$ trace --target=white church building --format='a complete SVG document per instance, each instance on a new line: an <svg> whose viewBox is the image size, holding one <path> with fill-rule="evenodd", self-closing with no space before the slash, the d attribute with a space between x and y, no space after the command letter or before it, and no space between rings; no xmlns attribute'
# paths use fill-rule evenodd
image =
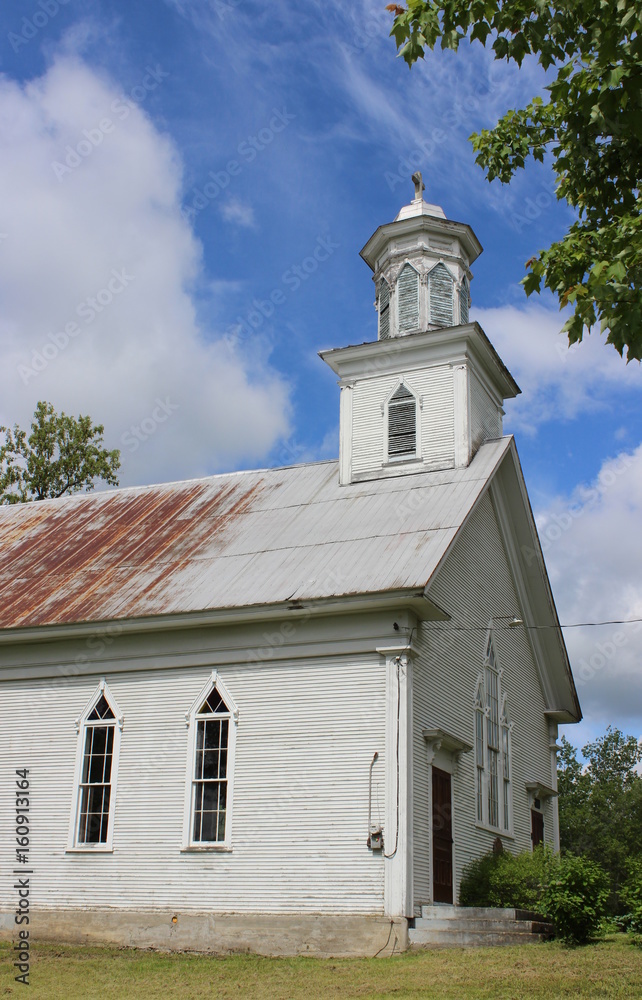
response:
<svg viewBox="0 0 642 1000"><path fill-rule="evenodd" d="M543 841L557 848L556 755L557 724L580 721L581 713L514 441L502 433L503 402L521 391L478 324L469 321L471 267L482 249L472 229L425 202L419 175L414 200L370 238L360 254L373 272L378 319L376 340L321 352L340 386L340 459L0 507L0 934L15 937L15 869L30 871L31 937L212 951L247 950L270 954L369 954L407 947L422 906L457 903L463 867L498 842L515 854ZM15 772L29 771L29 869L16 861Z"/></svg>

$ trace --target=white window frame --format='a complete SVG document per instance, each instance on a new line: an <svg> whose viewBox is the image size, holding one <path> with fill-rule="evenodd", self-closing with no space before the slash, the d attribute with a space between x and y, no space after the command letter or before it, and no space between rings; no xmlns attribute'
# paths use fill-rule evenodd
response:
<svg viewBox="0 0 642 1000"><path fill-rule="evenodd" d="M217 671L213 670L189 709L185 714L188 734L182 850L187 851L232 851L232 831L236 738L239 712L235 702ZM193 836L195 785L196 745L198 721L217 717L229 719L228 734L226 778L227 782L225 828L225 838L220 841L194 841ZM228 708L228 712L200 714L199 710L212 690L216 690Z"/></svg>
<svg viewBox="0 0 642 1000"><path fill-rule="evenodd" d="M407 381L404 377L397 380L391 391L382 403L381 407L383 418L383 464L396 464L421 460L422 454L421 428L422 424L421 414L423 407L423 399ZM402 384L413 395L416 404L415 415L416 424L415 429L415 452L401 455L389 456L389 404Z"/></svg>
<svg viewBox="0 0 642 1000"><path fill-rule="evenodd" d="M507 695L502 686L503 670L497 659L493 635L491 628L486 636L482 669L476 683L473 724L475 755L475 818L476 826L506 837L513 837L512 762L512 734L513 724L508 718ZM487 688L487 671L492 671L497 677L497 708L498 746L496 751L490 746L489 737L491 709ZM496 752L497 778L497 825L491 823L490 807L491 773L491 752ZM482 761L479 754L477 732L479 713L483 722ZM479 815L478 797L481 780L482 816ZM505 811L504 804L507 799L509 823L505 823Z"/></svg>
<svg viewBox="0 0 642 1000"><path fill-rule="evenodd" d="M77 734L77 744L74 777L72 807L70 811L70 821L67 851L89 853L112 853L113 843L119 757L124 719L116 701L103 677L81 714L75 721L75 727ZM114 735L110 781L110 800L108 818L107 841L99 843L80 842L78 838L80 816L82 776L87 730L102 724L114 727ZM103 695L114 714L114 720L89 721L89 717Z"/></svg>

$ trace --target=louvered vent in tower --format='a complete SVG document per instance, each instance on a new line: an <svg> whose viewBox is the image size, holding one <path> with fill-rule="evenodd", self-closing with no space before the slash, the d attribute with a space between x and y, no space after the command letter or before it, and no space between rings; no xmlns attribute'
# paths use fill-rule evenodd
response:
<svg viewBox="0 0 642 1000"><path fill-rule="evenodd" d="M430 320L432 324L448 327L453 325L453 290L454 282L450 273L443 263L438 263L429 274L430 300Z"/></svg>
<svg viewBox="0 0 642 1000"><path fill-rule="evenodd" d="M379 290L379 340L388 339L390 335L390 318L389 307L390 299L389 286L385 280L381 282Z"/></svg>
<svg viewBox="0 0 642 1000"><path fill-rule="evenodd" d="M401 334L419 329L419 275L410 264L405 264L399 276L397 283L398 315L398 329Z"/></svg>
<svg viewBox="0 0 642 1000"><path fill-rule="evenodd" d="M416 400L413 394L402 384L398 388L390 400L388 406L388 458L397 458L405 456L414 456L416 452Z"/></svg>
<svg viewBox="0 0 642 1000"><path fill-rule="evenodd" d="M469 323L469 312L470 296L468 279L464 276L459 292L459 302L460 316L459 321L461 325Z"/></svg>

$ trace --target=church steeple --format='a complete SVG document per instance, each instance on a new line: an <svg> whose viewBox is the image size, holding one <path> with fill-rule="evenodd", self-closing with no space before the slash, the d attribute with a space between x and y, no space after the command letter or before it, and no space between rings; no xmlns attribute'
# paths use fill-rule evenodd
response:
<svg viewBox="0 0 642 1000"><path fill-rule="evenodd" d="M415 198L401 209L394 221L378 228L360 253L373 272L378 318L377 341L321 352L321 356L339 376L341 392L340 429L340 483L467 466L484 440L502 436L503 401L521 392L479 325L469 323L471 265L483 250L470 226L447 219L441 207L424 202L422 175L414 173Z"/></svg>
<svg viewBox="0 0 642 1000"><path fill-rule="evenodd" d="M386 339L411 333L468 323L470 298L471 265L483 250L470 226L447 220L442 208L424 201L422 174L418 172L413 175L415 196L411 203L402 208L393 222L379 227L361 251L361 255L373 271L378 315L378 339Z"/></svg>

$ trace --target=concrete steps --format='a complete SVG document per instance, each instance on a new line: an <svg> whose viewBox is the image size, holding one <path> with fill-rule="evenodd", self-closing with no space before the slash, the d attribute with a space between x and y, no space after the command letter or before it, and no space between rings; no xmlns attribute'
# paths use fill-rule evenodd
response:
<svg viewBox="0 0 642 1000"><path fill-rule="evenodd" d="M443 904L422 906L421 917L415 918L414 927L409 928L409 942L411 948L441 947L463 947L509 945L532 943L551 937L552 927L535 914L527 911L508 909L452 906Z"/></svg>

